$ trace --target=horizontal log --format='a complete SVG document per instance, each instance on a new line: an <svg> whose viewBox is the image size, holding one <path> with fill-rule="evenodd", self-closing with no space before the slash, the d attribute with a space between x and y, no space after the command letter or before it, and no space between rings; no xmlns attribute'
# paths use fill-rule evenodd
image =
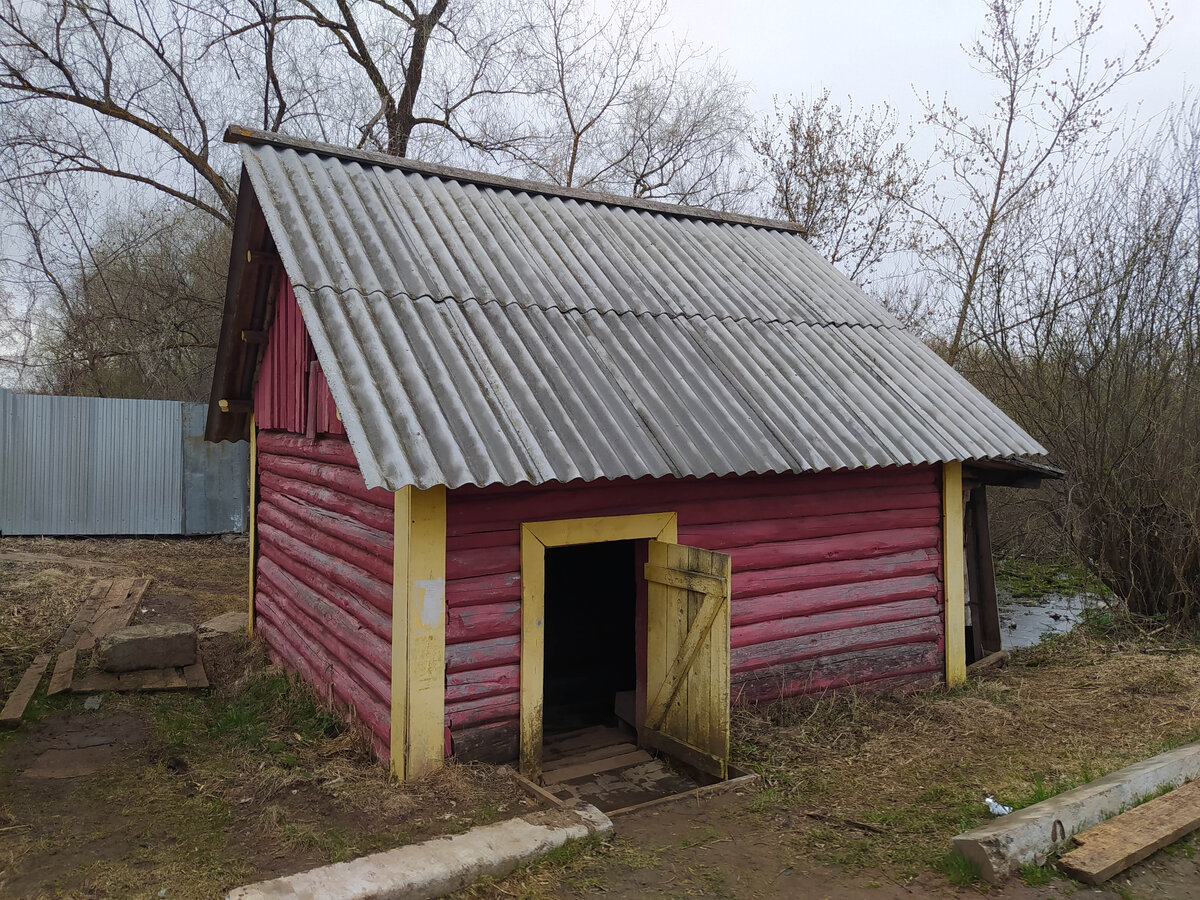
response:
<svg viewBox="0 0 1200 900"><path fill-rule="evenodd" d="M472 548L453 552L447 552L446 573L448 579L459 579L516 572L520 571L520 545L518 540L511 544L497 547Z"/></svg>
<svg viewBox="0 0 1200 900"><path fill-rule="evenodd" d="M499 695L519 689L519 665L508 665L464 672L448 673L446 681L446 702L457 701Z"/></svg>
<svg viewBox="0 0 1200 900"><path fill-rule="evenodd" d="M326 578L324 573L312 568L298 556L289 553L287 549L269 540L264 540L259 543L258 553L260 559L269 559L308 589L320 602L333 604L366 628L383 642L391 645L392 620L390 616L379 611L364 599L353 594Z"/></svg>
<svg viewBox="0 0 1200 900"><path fill-rule="evenodd" d="M276 652L284 661L286 666L299 673L326 702L335 700L352 712L351 721L355 718L364 723L375 736L386 743L390 742L390 716L386 708L371 699L362 688L333 666L328 655L320 651L314 643L300 638L295 628L275 621L268 616L262 618L256 631Z"/></svg>
<svg viewBox="0 0 1200 900"><path fill-rule="evenodd" d="M731 621L735 626L773 619L793 617L873 604L937 596L939 583L934 575L890 579L766 595L742 601L736 598L732 605Z"/></svg>
<svg viewBox="0 0 1200 900"><path fill-rule="evenodd" d="M358 684L364 687L382 704L390 706L390 684L386 676L380 672L376 663L357 652L349 645L342 642L332 630L324 627L325 623L313 617L306 607L280 591L278 586L264 580L263 590L256 592L256 610L261 606L274 616L277 626L288 625L294 627L304 634L306 638L321 646L325 653Z"/></svg>
<svg viewBox="0 0 1200 900"><path fill-rule="evenodd" d="M731 673L736 674L856 650L900 645L920 642L935 643L942 630L942 621L939 615L921 618L870 624L817 633L811 633L789 638L744 646L731 651Z"/></svg>
<svg viewBox="0 0 1200 900"><path fill-rule="evenodd" d="M358 619L320 595L291 575L270 557L260 552L257 577L266 580L277 596L294 602L319 626L328 630L342 643L354 650L371 663L385 679L390 679L391 643L369 629Z"/></svg>
<svg viewBox="0 0 1200 900"><path fill-rule="evenodd" d="M819 517L837 514L922 508L940 508L940 492L931 484L887 486L829 491L716 500L698 495L695 499L677 503L671 508L678 513L681 528L757 521L762 519Z"/></svg>
<svg viewBox="0 0 1200 900"><path fill-rule="evenodd" d="M766 702L807 693L818 693L835 688L871 684L876 689L886 689L889 683L908 684L914 676L928 676L931 683L940 681L942 654L936 644L916 644L882 647L822 657L745 673L734 678L731 689L733 700L738 703Z"/></svg>
<svg viewBox="0 0 1200 900"><path fill-rule="evenodd" d="M902 577L936 574L940 559L936 551L923 549L869 559L850 559L744 572L738 569L738 557L733 555L732 595L739 600L770 594Z"/></svg>
<svg viewBox="0 0 1200 900"><path fill-rule="evenodd" d="M374 505L381 509L394 510L394 498L391 493L380 489L367 489L358 469L330 463L312 462L292 457L267 454L259 452L259 470L316 485L334 489L355 498Z"/></svg>
<svg viewBox="0 0 1200 900"><path fill-rule="evenodd" d="M515 760L519 753L519 722L514 719L473 728L463 728L452 731L452 744L453 754L458 760L466 762L485 762L499 764Z"/></svg>
<svg viewBox="0 0 1200 900"><path fill-rule="evenodd" d="M824 613L765 621L731 628L730 647L737 648L811 634L835 631L841 629L934 616L940 616L940 605L935 597L924 597L913 600L876 604Z"/></svg>
<svg viewBox="0 0 1200 900"><path fill-rule="evenodd" d="M727 549L734 561L735 572L770 569L828 561L847 560L864 560L907 551L927 549L936 553L941 533L937 525L920 528L908 528L767 544Z"/></svg>
<svg viewBox="0 0 1200 900"><path fill-rule="evenodd" d="M861 489L935 485L936 470L932 465L813 474L758 475L676 479L618 479L614 481L578 482L537 488L496 486L485 488L466 486L452 490L448 499L448 528L451 535L511 528L521 522L642 512L658 509L674 509L676 505L700 498L712 502L758 497L772 498Z"/></svg>
<svg viewBox="0 0 1200 900"><path fill-rule="evenodd" d="M392 576L393 548L393 530L382 531L366 525L354 517L321 507L270 489L259 491L260 502L268 502L277 506L291 518L326 536L360 552L371 565L364 563L359 565L390 585Z"/></svg>
<svg viewBox="0 0 1200 900"><path fill-rule="evenodd" d="M338 575L330 568L329 575L349 590L356 592L360 591L360 581L370 593L377 609L385 597L390 601L392 569L390 557L386 562L377 556L314 527L287 511L282 504L276 502L278 495L272 495L259 502L257 525L264 524L279 530L293 540L298 546L310 548L313 565L320 568L340 563L339 571L345 566L353 567ZM390 612L390 602L383 609Z"/></svg>
<svg viewBox="0 0 1200 900"><path fill-rule="evenodd" d="M286 569L288 562L303 565L322 576L321 582L308 581L312 586L356 615L359 609L348 602L342 602L342 593L371 608L376 615L365 612L361 616L363 620L374 623L381 617L389 623L392 609L392 587L346 560L299 540L277 525L282 517L268 505L263 510L264 514L256 524L256 533L261 547L277 546L276 558ZM324 585L337 585L328 589ZM281 520L287 525L286 517Z"/></svg>
<svg viewBox="0 0 1200 900"><path fill-rule="evenodd" d="M376 504L361 500L339 490L263 470L259 474L260 489L274 491L353 518L371 528L386 533L394 531L394 509L386 509Z"/></svg>
<svg viewBox="0 0 1200 900"><path fill-rule="evenodd" d="M456 607L447 609L446 638L447 644L459 643L511 635L519 635L521 625L520 602L503 603L478 606Z"/></svg>
<svg viewBox="0 0 1200 900"><path fill-rule="evenodd" d="M519 705L520 697L519 690L511 693L482 698L477 698L445 703L445 720L452 730L481 725L513 718L519 715Z"/></svg>
<svg viewBox="0 0 1200 900"><path fill-rule="evenodd" d="M260 430L257 439L259 451L281 456L289 456L304 460L311 460L339 465L355 469L360 467L349 441L345 439L329 438L312 440L301 435L280 431Z"/></svg>
<svg viewBox="0 0 1200 900"><path fill-rule="evenodd" d="M516 635L446 646L446 666L449 673L488 668L520 662L520 636Z"/></svg>
<svg viewBox="0 0 1200 900"><path fill-rule="evenodd" d="M924 507L915 509L891 510L786 519L773 519L680 528L680 541L717 551L766 543L772 543L900 529L910 529L939 524L940 510L936 507Z"/></svg>
<svg viewBox="0 0 1200 900"><path fill-rule="evenodd" d="M464 550L503 546L518 545L520 540L520 527L513 527L500 530L479 532L448 536L447 541L447 550L448 554Z"/></svg>
<svg viewBox="0 0 1200 900"><path fill-rule="evenodd" d="M448 607L479 605L512 601L519 601L521 597L521 584L519 572L510 572L501 574L462 579L448 579L446 593Z"/></svg>

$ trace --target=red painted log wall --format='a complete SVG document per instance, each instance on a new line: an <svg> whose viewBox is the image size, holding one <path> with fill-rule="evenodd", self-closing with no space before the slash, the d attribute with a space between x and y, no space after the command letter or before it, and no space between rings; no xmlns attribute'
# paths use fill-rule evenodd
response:
<svg viewBox="0 0 1200 900"><path fill-rule="evenodd" d="M308 434L310 417L315 424L315 434L345 435L345 431L323 373L315 360L315 353L291 286L285 279L279 287L269 339L259 366L254 395L255 419L259 428L301 434Z"/></svg>
<svg viewBox="0 0 1200 900"><path fill-rule="evenodd" d="M850 684L879 687L934 683L942 677L943 657L939 486L936 467L925 466L823 474L602 482L580 484L456 489L448 493L446 719L455 745L478 757L501 757L515 753L519 713L520 595L519 525L529 521L667 511L679 513L679 542L729 552L733 559L732 691L735 702L760 701Z"/></svg>
<svg viewBox="0 0 1200 900"><path fill-rule="evenodd" d="M378 756L388 760L390 735L391 592L393 551L393 494L381 489L367 490L345 437L327 436L312 440L282 431L258 431L259 502L257 509L256 627L275 658L300 674L324 697L369 727Z"/></svg>

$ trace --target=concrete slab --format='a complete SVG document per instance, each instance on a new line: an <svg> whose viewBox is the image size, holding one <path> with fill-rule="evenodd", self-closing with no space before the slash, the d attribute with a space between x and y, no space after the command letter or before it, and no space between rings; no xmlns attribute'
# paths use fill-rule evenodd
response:
<svg viewBox="0 0 1200 900"><path fill-rule="evenodd" d="M237 888L228 894L228 900L364 900L431 900L460 889L485 876L500 877L570 840L611 833L613 825L607 816L589 804L579 803L472 829L460 835L439 838L273 880Z"/></svg>
<svg viewBox="0 0 1200 900"><path fill-rule="evenodd" d="M1134 806L1166 785L1178 786L1187 780L1200 777L1200 741L1153 757L1041 802L998 818L992 822L954 837L951 845L979 867L982 877L990 882L1001 882L1025 863L1044 862L1050 853L1069 846L1072 836Z"/></svg>
<svg viewBox="0 0 1200 900"><path fill-rule="evenodd" d="M198 646L196 632L193 626L183 623L162 623L131 626L115 629L101 638L97 648L97 663L104 671L118 673L140 670L184 667L195 664Z"/></svg>
<svg viewBox="0 0 1200 900"><path fill-rule="evenodd" d="M206 621L198 626L200 637L203 638L218 634L231 634L247 631L248 614L244 611L231 611L215 617Z"/></svg>

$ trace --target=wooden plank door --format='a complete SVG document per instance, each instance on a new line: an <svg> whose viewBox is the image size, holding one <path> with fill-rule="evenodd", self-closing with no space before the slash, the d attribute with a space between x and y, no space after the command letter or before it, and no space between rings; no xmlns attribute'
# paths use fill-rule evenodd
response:
<svg viewBox="0 0 1200 900"><path fill-rule="evenodd" d="M646 713L638 742L678 758L689 765L723 779L728 776L730 701L730 585L731 563L729 555L651 539L645 573L648 584L647 615Z"/></svg>

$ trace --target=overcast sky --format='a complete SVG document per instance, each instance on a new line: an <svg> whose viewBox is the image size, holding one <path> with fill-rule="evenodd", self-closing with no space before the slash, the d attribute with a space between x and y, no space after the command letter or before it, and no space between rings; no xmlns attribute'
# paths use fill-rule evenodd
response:
<svg viewBox="0 0 1200 900"><path fill-rule="evenodd" d="M961 48L970 43L985 21L982 0L721 0L668 0L672 31L694 42L717 49L751 90L750 103L759 114L771 110L773 96L813 95L827 87L839 103L850 95L858 107L889 101L903 117L918 118L920 111L913 89L940 99L945 93L965 111L985 110L991 94L986 80L971 69ZM1185 85L1200 86L1200 0L1171 0L1172 21L1163 33L1159 65L1129 83L1114 100L1117 107L1142 105L1141 114L1150 117L1181 97ZM1138 41L1134 25L1150 26L1154 18L1147 0L1107 0L1098 52L1112 56L1132 49ZM1061 33L1069 30L1075 7L1073 0L1057 0L1051 11Z"/></svg>

